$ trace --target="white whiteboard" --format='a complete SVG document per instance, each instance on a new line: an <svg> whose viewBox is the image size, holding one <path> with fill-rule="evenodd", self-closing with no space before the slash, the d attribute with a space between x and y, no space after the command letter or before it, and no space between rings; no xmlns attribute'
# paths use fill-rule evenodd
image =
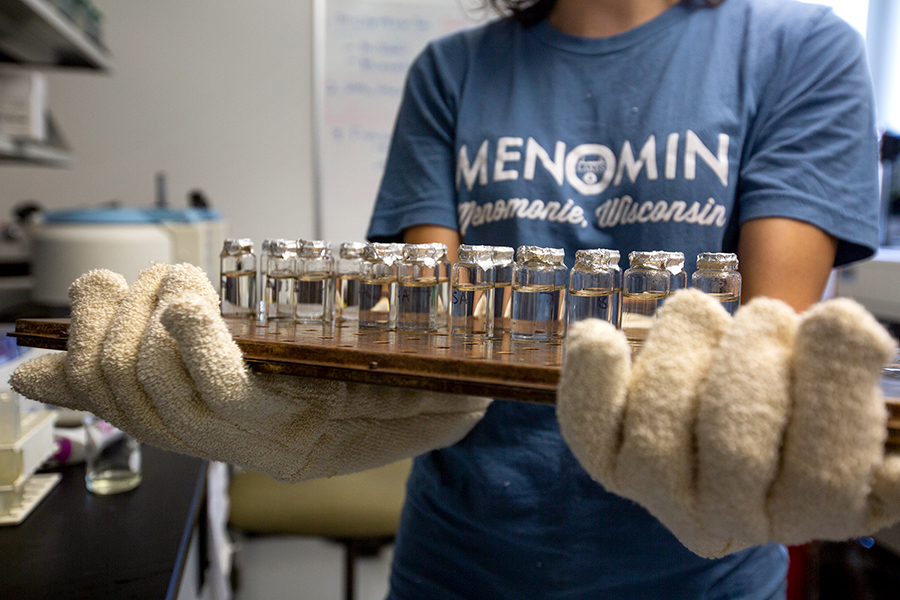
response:
<svg viewBox="0 0 900 600"><path fill-rule="evenodd" d="M430 40L462 28L473 26L484 14L463 4L461 0L320 0L315 30L321 38L314 45L314 65L317 100L315 109L317 177L317 237L333 242L364 240L381 177L392 131L409 65Z"/></svg>

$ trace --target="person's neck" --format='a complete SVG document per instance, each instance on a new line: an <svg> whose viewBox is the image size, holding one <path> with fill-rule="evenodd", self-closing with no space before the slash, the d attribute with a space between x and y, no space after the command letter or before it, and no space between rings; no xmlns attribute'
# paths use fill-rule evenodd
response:
<svg viewBox="0 0 900 600"><path fill-rule="evenodd" d="M568 34L594 38L607 37L627 31L651 20L678 3L678 0L557 0L548 17L548 21L555 29Z"/></svg>

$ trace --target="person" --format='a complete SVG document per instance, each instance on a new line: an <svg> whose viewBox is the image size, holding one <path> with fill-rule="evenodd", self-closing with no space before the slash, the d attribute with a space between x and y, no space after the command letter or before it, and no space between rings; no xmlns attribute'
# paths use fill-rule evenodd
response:
<svg viewBox="0 0 900 600"><path fill-rule="evenodd" d="M821 298L832 268L871 256L877 244L877 144L872 92L862 38L828 8L787 0L492 0L509 15L431 42L410 69L368 235L370 241L443 242L452 252L461 244L564 247L569 267L578 248L682 251L690 262L699 252L737 252L743 283L743 302L762 295L783 300L800 313ZM586 474L562 439L553 407L497 400L462 442L415 458L395 544L389 599L674 598L768 599L785 597L787 554L785 547L767 544L711 561L692 554L642 507L606 491Z"/></svg>

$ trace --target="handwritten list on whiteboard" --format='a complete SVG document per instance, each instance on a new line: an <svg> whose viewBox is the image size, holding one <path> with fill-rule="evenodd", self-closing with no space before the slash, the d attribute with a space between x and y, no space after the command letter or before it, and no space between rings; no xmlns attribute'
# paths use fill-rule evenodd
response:
<svg viewBox="0 0 900 600"><path fill-rule="evenodd" d="M409 66L430 40L475 24L473 17L455 0L433 0L382 2L370 0L332 0L327 5L325 24L324 86L320 130L320 215L323 238L332 242L364 240L381 177Z"/></svg>

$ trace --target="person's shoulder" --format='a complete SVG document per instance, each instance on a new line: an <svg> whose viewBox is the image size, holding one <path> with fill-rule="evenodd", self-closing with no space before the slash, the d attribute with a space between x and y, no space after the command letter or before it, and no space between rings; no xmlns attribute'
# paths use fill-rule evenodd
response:
<svg viewBox="0 0 900 600"><path fill-rule="evenodd" d="M745 58L751 63L760 67L762 73L771 73L790 68L794 65L808 65L817 61L836 64L847 64L865 61L865 42L861 34L846 21L837 15L831 7L794 0L725 0L718 7L709 11L709 27L727 34L728 39L744 39Z"/></svg>
<svg viewBox="0 0 900 600"><path fill-rule="evenodd" d="M771 35L786 38L804 38L819 32L826 32L838 37L856 38L860 35L851 25L837 15L831 7L797 0L725 0L719 8L733 18L738 19L748 26Z"/></svg>

